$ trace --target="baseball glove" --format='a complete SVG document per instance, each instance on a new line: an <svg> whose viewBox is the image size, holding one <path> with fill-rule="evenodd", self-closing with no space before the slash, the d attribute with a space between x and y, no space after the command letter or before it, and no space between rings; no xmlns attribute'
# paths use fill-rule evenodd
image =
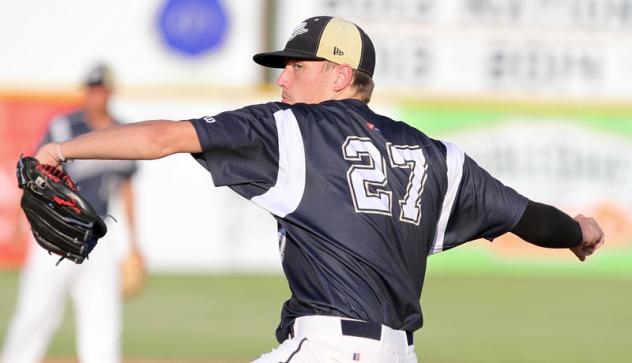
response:
<svg viewBox="0 0 632 363"><path fill-rule="evenodd" d="M21 157L18 162L16 172L19 186L23 191L21 206L31 226L32 232L38 244L50 253L61 256L59 262L64 259L68 259L78 264L84 261L95 246L98 239L106 234L107 228L102 218L97 214L89 203L78 194L78 188L72 179L62 170L52 166L40 164L34 157Z"/></svg>
<svg viewBox="0 0 632 363"><path fill-rule="evenodd" d="M145 283L146 273L144 260L139 250L134 247L122 261L120 266L121 272L121 286L123 295L126 299L130 299L140 293Z"/></svg>

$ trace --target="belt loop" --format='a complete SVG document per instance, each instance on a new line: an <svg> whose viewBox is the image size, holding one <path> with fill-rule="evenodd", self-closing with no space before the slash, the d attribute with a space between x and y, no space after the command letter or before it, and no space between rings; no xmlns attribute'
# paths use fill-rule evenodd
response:
<svg viewBox="0 0 632 363"><path fill-rule="evenodd" d="M406 331L406 335L408 346L412 346L414 344L413 337L413 333Z"/></svg>

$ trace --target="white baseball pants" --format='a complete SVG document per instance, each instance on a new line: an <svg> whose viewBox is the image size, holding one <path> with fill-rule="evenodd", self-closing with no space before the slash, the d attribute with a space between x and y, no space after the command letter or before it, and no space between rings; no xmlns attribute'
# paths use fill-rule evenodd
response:
<svg viewBox="0 0 632 363"><path fill-rule="evenodd" d="M417 359L412 342L403 331L394 330L382 325L377 337L370 338L357 336L358 328L350 332L349 329L344 329L342 321L351 319L322 316L307 316L296 319L293 329L293 336L269 353L264 354L252 363L322 363L326 362L353 363L416 363ZM354 326L359 328L361 332L363 321Z"/></svg>
<svg viewBox="0 0 632 363"><path fill-rule="evenodd" d="M80 363L120 363L121 304L119 260L115 255L115 249L107 245L113 242L105 238L100 241L88 260L79 266L71 261L62 261L58 266L54 265L60 257L50 255L33 241L26 264L22 270L15 312L8 328L0 361L4 363L40 363L45 355L49 344L63 317L67 296L70 296L74 304L74 316L76 324L77 353Z"/></svg>

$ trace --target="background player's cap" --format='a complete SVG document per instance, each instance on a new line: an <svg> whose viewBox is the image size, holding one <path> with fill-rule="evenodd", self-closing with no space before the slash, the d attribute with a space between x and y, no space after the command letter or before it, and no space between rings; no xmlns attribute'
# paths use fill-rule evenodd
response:
<svg viewBox="0 0 632 363"><path fill-rule="evenodd" d="M359 27L353 23L340 18L327 16L319 16L307 19L294 29L284 49L280 51L261 53L254 55L253 60L260 65L275 68L284 68L286 59L319 60L327 60L340 64L348 64L353 68L363 72L372 77L375 66L375 49L368 35Z"/></svg>
<svg viewBox="0 0 632 363"><path fill-rule="evenodd" d="M97 64L88 72L84 81L84 85L87 87L91 87L102 86L109 89L112 89L114 85L113 75L111 69L107 65L103 64Z"/></svg>

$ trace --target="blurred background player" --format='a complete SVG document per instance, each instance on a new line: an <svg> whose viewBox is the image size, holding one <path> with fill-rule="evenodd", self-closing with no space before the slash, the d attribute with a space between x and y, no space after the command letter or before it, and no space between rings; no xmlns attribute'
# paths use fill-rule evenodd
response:
<svg viewBox="0 0 632 363"><path fill-rule="evenodd" d="M81 363L114 363L120 361L120 337L122 329L121 317L122 292L121 259L124 249L112 239L113 233L99 241L99 248L91 255L89 263L78 265L65 261L56 266L57 257L50 255L33 243L21 275L16 308L8 329L0 359L5 363L29 363L42 361L48 346L62 318L62 314L50 314L51 310L63 312L67 295L73 300L76 325L77 354ZM135 260L142 269L142 260L136 237L134 218L134 198L131 179L137 168L134 161L78 161L66 165L66 171L79 185L81 194L91 203L100 215L107 216L110 199L119 196L127 218L130 249L126 260ZM119 122L109 112L108 105L113 89L112 73L106 65L96 65L87 75L84 84L83 107L73 112L53 119L44 138L43 143L67 140L93 130L105 128Z"/></svg>

